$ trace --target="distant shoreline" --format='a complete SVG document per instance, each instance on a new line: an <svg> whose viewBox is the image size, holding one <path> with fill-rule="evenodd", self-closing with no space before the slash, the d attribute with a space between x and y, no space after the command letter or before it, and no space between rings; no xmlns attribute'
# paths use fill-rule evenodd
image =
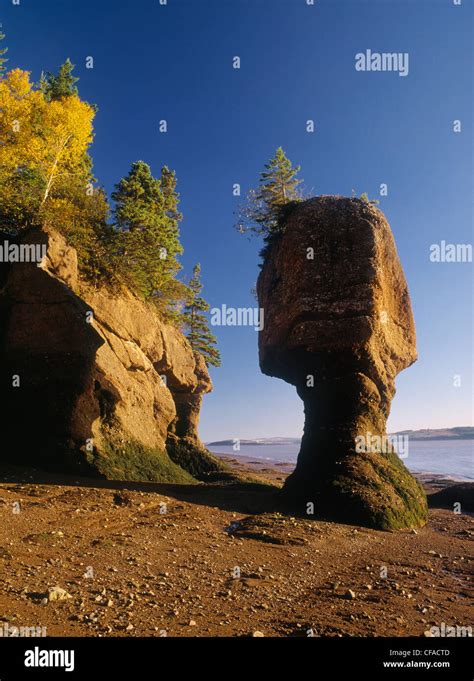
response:
<svg viewBox="0 0 474 681"><path fill-rule="evenodd" d="M474 440L474 427L468 426L449 428L428 430L430 429L396 431L396 432L388 434L394 436L407 436L414 441L443 441L466 440ZM241 446L266 446L270 445L274 446L279 445L283 446L299 444L302 438L292 437L276 437L252 439L230 439L208 442L206 442L206 446L212 447L225 446L233 446L237 440Z"/></svg>
<svg viewBox="0 0 474 681"><path fill-rule="evenodd" d="M233 469L242 473L256 473L262 475L273 482L278 482L283 483L287 476L294 470L296 462L279 462L272 459L259 459L256 457L247 456L236 453L232 455L228 453L221 453L213 451L213 455L219 457ZM443 489L459 483L465 483L474 484L472 479L461 476L447 474L443 474L427 471L411 471L412 475L421 483L427 492L431 492L434 490Z"/></svg>

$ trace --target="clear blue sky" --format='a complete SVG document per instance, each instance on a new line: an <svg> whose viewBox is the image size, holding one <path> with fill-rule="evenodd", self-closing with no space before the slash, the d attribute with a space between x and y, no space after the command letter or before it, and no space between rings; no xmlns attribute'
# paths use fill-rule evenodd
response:
<svg viewBox="0 0 474 681"><path fill-rule="evenodd" d="M430 263L429 246L437 242L472 243L472 1L466 0L456 7L451 0L316 0L315 6L307 6L306 0L169 0L165 7L156 0L22 0L19 6L0 0L0 17L9 47L10 66L31 70L36 80L42 70L54 70L69 56L76 66L81 96L99 107L93 151L95 173L108 192L137 158L148 162L156 174L164 163L177 171L183 216L182 233L185 272L201 261L206 296L212 306L248 307L256 304L250 292L258 275L258 244L238 235L232 228L237 200L232 193L233 183L240 183L244 191L255 185L263 165L280 144L294 163L301 164L306 188L318 194L351 194L352 189L376 198L381 183L388 183L389 194L380 205L391 223L411 293L418 336L419 361L399 376L389 424L392 430L472 424L472 263ZM228 437L298 436L303 424L302 404L291 386L259 374L256 333L250 327L215 328L222 354L222 368L212 371L215 392L205 398L200 435L206 440ZM409 74L356 72L354 55L365 50L409 53ZM168 120L168 134L158 133L159 120ZM315 119L316 133L306 133L306 120ZM454 119L462 120L462 134L452 132ZM241 56L241 70L232 69L232 57ZM94 57L94 69L84 68L87 56ZM454 387L453 375L461 376L461 387Z"/></svg>

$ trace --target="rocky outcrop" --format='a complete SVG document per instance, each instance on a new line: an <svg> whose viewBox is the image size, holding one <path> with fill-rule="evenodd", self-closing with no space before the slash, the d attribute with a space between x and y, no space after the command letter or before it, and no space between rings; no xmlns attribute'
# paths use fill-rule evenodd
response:
<svg viewBox="0 0 474 681"><path fill-rule="evenodd" d="M152 307L125 290L113 293L104 288L95 289L79 280L76 251L56 231L33 231L24 239L28 243L44 243L48 253L39 266L33 263L10 264L0 299L2 318L2 386L7 447L1 452L5 458L60 470L76 470L118 479L149 479L163 481L193 481L190 471L197 476L220 470L220 464L200 444L197 430L202 396L213 389L205 363L195 355L183 334L172 325L164 323ZM187 456L180 456L179 465L172 460L178 445L185 445Z"/></svg>
<svg viewBox="0 0 474 681"><path fill-rule="evenodd" d="M385 529L421 525L426 519L426 499L423 491L384 438L397 374L416 360L416 337L408 289L389 225L381 211L361 200L327 196L313 199L291 206L283 220L283 233L270 244L257 287L260 306L264 308L265 325L259 336L260 367L265 374L278 377L293 384L304 403L305 417L304 434L296 468L285 484L281 499L304 512L321 512L343 521L356 522Z"/></svg>

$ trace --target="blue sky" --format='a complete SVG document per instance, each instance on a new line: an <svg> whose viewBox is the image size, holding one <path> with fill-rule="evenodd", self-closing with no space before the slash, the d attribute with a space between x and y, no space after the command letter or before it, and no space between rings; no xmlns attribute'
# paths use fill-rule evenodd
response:
<svg viewBox="0 0 474 681"><path fill-rule="evenodd" d="M76 65L81 97L98 105L93 150L95 174L109 193L134 160L146 160L157 174L164 163L176 170L184 220L182 224L183 264L187 274L198 260L202 264L205 295L212 306L248 307L257 304L250 292L257 278L259 244L239 235L232 229L238 200L233 194L233 183L241 183L243 193L255 185L263 165L281 144L294 163L301 164L306 189L314 193L351 195L353 189L379 199L393 230L411 293L418 336L419 361L399 376L389 425L392 430L472 424L472 263L430 263L430 245L438 243L472 243L472 3L465 0L457 7L452 0L318 0L310 7L305 0L169 0L164 7L159 0L20 0L20 5L0 0L0 17L9 47L10 66L28 69L36 80L42 70L55 70L68 56ZM303 422L303 407L293 387L259 372L256 331L248 327L214 328L222 355L222 368L212 371L215 392L205 398L200 435L206 440L228 437L299 436ZM409 75L355 71L355 54L367 51L409 53ZM388 197L377 197L381 183L388 184ZM315 120L316 132L306 133L306 120ZM453 120L462 120L462 133L453 133ZM169 124L166 135L158 131L162 118ZM231 67L234 56L242 58L239 71ZM87 56L94 57L94 69L85 69Z"/></svg>

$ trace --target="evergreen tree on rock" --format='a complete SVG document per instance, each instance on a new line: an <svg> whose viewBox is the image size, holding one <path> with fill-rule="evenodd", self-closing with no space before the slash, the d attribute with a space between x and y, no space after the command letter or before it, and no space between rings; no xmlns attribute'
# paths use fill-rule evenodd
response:
<svg viewBox="0 0 474 681"><path fill-rule="evenodd" d="M172 317L177 316L180 302L187 299L187 287L175 277L182 268L177 258L184 251L180 242L179 223L182 217L178 209L179 196L176 190L176 174L163 166L159 179L154 177L148 164L142 161L133 162L130 173L118 183L112 197L115 202L114 216L116 229L118 230L118 259L122 274L130 288L143 298L151 300L164 312Z"/></svg>
<svg viewBox="0 0 474 681"><path fill-rule="evenodd" d="M256 235L262 235L267 238L279 231L279 220L282 207L289 203L301 200L301 194L297 187L303 182L296 177L301 166L293 167L291 162L287 157L283 149L279 147L276 151L275 156L265 165L265 169L261 174L258 188L249 192L247 203L240 209L237 230L242 233L250 232Z"/></svg>
<svg viewBox="0 0 474 681"><path fill-rule="evenodd" d="M188 331L187 336L193 350L203 356L207 365L211 365L217 367L221 364L220 354L216 346L216 337L210 332L208 319L204 313L209 310L209 305L200 295L203 287L201 280L201 268L200 264L196 264L193 270L193 276L189 284L190 295L191 299L185 308L184 318Z"/></svg>

